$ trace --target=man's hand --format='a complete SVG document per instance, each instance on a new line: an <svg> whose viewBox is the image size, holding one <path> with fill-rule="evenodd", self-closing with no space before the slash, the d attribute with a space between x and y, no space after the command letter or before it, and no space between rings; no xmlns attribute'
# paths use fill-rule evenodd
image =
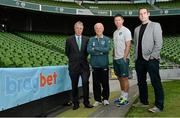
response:
<svg viewBox="0 0 180 118"><path fill-rule="evenodd" d="M125 58L124 56L123 58L126 63L127 59L126 56Z"/></svg>
<svg viewBox="0 0 180 118"><path fill-rule="evenodd" d="M149 59L151 60L156 59L152 56L151 55Z"/></svg>

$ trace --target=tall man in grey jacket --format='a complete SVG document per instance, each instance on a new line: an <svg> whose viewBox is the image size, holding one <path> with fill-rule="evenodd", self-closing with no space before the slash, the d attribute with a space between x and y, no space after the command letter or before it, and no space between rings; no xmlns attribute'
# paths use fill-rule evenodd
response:
<svg viewBox="0 0 180 118"><path fill-rule="evenodd" d="M137 75L139 91L140 97L139 95L140 100L141 101L133 106L139 106L144 107L148 105L149 104L148 99L148 92L146 78L147 80L146 74L149 73L152 85L154 89L155 97L155 105L151 108L148 110L151 112L159 112L163 110L164 106L164 94L160 76L159 71L160 49L161 51L163 41L162 38L162 31L161 27L159 23L150 21L149 18L150 14L147 8L142 8L140 9L139 10L139 18L142 23L141 25L136 28L135 29L134 34L134 38L136 47L135 58L135 67Z"/></svg>

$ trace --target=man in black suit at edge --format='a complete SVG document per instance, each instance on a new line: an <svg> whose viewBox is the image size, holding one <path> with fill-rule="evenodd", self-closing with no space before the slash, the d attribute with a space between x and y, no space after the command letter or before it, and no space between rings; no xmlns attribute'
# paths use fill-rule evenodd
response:
<svg viewBox="0 0 180 118"><path fill-rule="evenodd" d="M84 36L82 36L83 29L84 27L82 22L80 21L79 21L75 23L74 27L75 35L69 37L66 41L65 49L65 53L68 58L68 64L69 74L71 79L72 87L72 96L73 110L75 110L79 108L78 93L78 84L79 78L81 75L82 81L83 93L83 97L84 101L83 102L85 107L87 108L91 108L94 107L90 104L89 99L89 79L90 73L89 64L87 60L88 55L87 50L88 38Z"/></svg>

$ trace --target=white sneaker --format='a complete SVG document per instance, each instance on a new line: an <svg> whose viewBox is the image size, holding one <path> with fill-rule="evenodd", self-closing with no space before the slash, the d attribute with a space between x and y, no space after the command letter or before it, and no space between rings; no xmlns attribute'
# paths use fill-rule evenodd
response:
<svg viewBox="0 0 180 118"><path fill-rule="evenodd" d="M104 100L103 103L105 105L109 105L109 101L108 100Z"/></svg>
<svg viewBox="0 0 180 118"><path fill-rule="evenodd" d="M96 101L95 102L93 105L95 107L100 105L101 104L103 103Z"/></svg>
<svg viewBox="0 0 180 118"><path fill-rule="evenodd" d="M148 110L153 113L161 112L161 110L157 107L155 106L149 109Z"/></svg>

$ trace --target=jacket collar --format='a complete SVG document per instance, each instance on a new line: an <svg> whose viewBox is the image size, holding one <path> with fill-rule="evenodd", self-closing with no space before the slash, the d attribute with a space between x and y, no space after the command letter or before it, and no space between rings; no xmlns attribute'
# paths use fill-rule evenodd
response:
<svg viewBox="0 0 180 118"><path fill-rule="evenodd" d="M103 38L104 36L105 35L101 35L100 37L95 36L95 38Z"/></svg>

